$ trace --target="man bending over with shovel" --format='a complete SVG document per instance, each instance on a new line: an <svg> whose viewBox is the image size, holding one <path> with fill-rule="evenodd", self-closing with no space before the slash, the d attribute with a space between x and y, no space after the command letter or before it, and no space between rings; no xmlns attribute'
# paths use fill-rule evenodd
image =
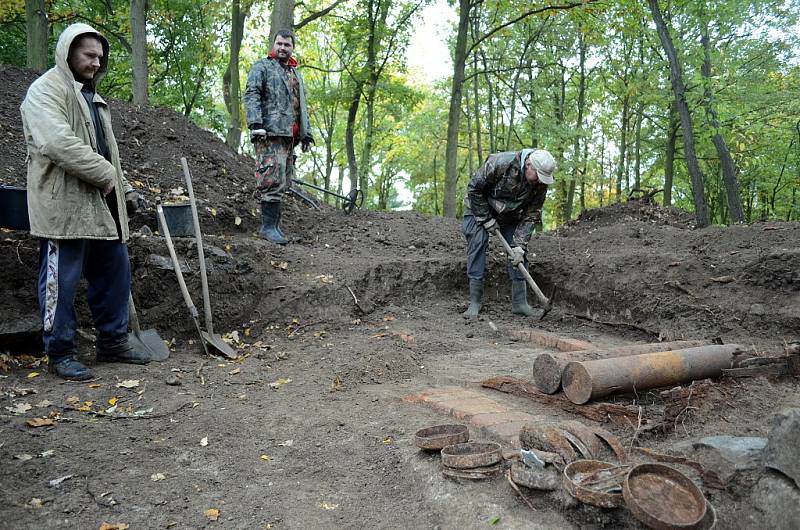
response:
<svg viewBox="0 0 800 530"><path fill-rule="evenodd" d="M527 246L535 224L541 224L541 213L549 184L554 182L553 175L556 169L556 162L548 150L524 149L520 151L491 154L471 178L464 201L464 215L462 229L467 241L467 273L469 280L469 308L462 314L466 318L475 318L479 314L484 288L484 278L486 266L486 253L490 236L498 229L511 248L508 258L508 273L512 283L512 313L534 317L534 311L527 303L525 276L516 267L521 263L527 268Z"/></svg>
<svg viewBox="0 0 800 530"><path fill-rule="evenodd" d="M126 242L129 236L127 215L138 208L138 195L124 178L107 103L94 91L108 69L109 41L90 26L79 23L67 27L59 38L55 52L55 65L31 85L21 106L21 111L28 156L27 173L28 209L32 235L41 238L38 293L43 324L43 342L51 371L67 380L86 380L93 377L90 370L78 359L74 341L77 327L74 301L81 276L87 279L89 305L97 331L97 361L144 364L150 361L149 353L132 348L128 342L128 300L130 289L130 266Z"/></svg>

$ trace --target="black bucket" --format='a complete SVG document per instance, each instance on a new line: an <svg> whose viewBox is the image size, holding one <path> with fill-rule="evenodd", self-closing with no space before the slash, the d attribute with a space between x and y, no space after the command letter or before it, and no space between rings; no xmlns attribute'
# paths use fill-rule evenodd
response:
<svg viewBox="0 0 800 530"><path fill-rule="evenodd" d="M184 203L182 204L162 204L163 214L171 236L176 237L194 235L193 221L190 203ZM163 229L159 220L159 231L163 234Z"/></svg>
<svg viewBox="0 0 800 530"><path fill-rule="evenodd" d="M30 225L27 206L27 192L25 188L13 186L2 185L0 188L0 227L18 230L30 230Z"/></svg>

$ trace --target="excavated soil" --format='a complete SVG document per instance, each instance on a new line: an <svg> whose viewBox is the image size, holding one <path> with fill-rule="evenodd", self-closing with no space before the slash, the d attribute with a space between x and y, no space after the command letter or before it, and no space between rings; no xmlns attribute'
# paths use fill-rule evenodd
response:
<svg viewBox="0 0 800 530"><path fill-rule="evenodd" d="M470 386L495 374L529 378L534 354L548 350L512 339L511 331L534 327L601 345L686 338L732 341L760 354L779 354L787 341L797 340L800 327L800 224L776 222L698 230L685 212L634 202L588 211L561 229L536 235L531 243L533 276L547 294L554 292L554 309L543 322L512 315L502 249L491 245L485 305L480 319L467 323L458 314L467 307L464 246L457 221L406 212L355 211L350 215L324 203L318 211L289 196L284 205L283 226L292 242L283 249L258 238L251 179L253 160L230 151L223 143L173 111L110 101L124 169L145 199L145 209L132 219L131 255L134 297L144 328L154 328L172 346L170 360L145 366L96 366L97 381L68 384L49 375L39 359L40 326L35 291L39 242L22 231L0 231L0 387L0 519L4 528L98 528L103 522L129 524L131 528L475 528L493 525L502 528L637 527L629 515L576 505L557 495L526 494L538 511L530 511L505 481L459 484L441 477L436 457L419 453L411 444L416 429L449 420L425 408L400 402L399 396L443 383ZM800 403L796 379L764 377L710 382L670 430L638 434L635 425L606 425L628 445L636 432L639 444L658 449L707 435L767 436L775 411ZM215 326L238 349L238 361L203 357L154 216L155 199L182 195L181 156L188 158L200 207ZM25 154L18 108L34 73L0 65L0 184L25 185ZM758 528L767 517L750 504L750 491L760 474L752 471L720 491L707 492L726 528ZM175 238L187 283L202 316L200 277L194 238ZM611 398L615 403L642 405L646 417L664 408L659 392ZM77 302L82 352L91 358L93 331L83 293ZM487 395L544 415L572 417L562 411L488 391ZM46 416L54 423L33 429L25 422Z"/></svg>

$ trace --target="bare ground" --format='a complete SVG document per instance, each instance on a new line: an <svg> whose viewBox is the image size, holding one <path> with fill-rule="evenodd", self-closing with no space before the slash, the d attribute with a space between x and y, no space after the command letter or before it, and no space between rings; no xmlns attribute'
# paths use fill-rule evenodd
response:
<svg viewBox="0 0 800 530"><path fill-rule="evenodd" d="M284 228L293 240L283 249L253 237L258 225L249 188L252 163L171 111L111 102L125 170L147 199L149 208L132 220L133 292L144 328L154 328L173 345L170 360L145 366L97 366L98 380L81 384L58 381L38 361L40 327L34 289L38 243L23 232L0 232L0 351L5 351L0 364L0 526L7 528L98 528L104 522L129 524L131 528L483 528L636 528L625 510L606 511L575 504L561 494L525 494L538 510L532 512L503 479L485 483L456 483L442 477L437 457L420 453L411 443L416 429L449 420L431 410L399 401L407 393L442 384L479 388L479 382L495 374L529 378L534 357L547 349L511 339L511 331L534 327L603 345L685 338L715 338L744 345L759 353L777 354L800 330L800 224L775 223L697 230L685 213L633 202L589 211L562 229L534 236L532 275L548 294L555 289L555 310L541 323L512 315L502 249L490 248L487 298L482 317L468 324L458 315L467 306L463 244L457 222L405 212L344 212L326 205L318 212L295 200L286 200ZM181 185L180 156L188 157L200 205L216 330L233 340L242 356L236 362L203 357L167 259L165 243L155 232L153 201ZM639 437L642 445L660 450L706 435L767 436L774 412L799 403L797 381L791 378L712 381L668 432ZM0 66L5 79L17 80L0 88L0 184L24 184L24 149L17 110L32 73ZM722 528L755 528L766 519L750 502L751 489L761 472L741 473L726 489L705 491L720 512ZM196 304L202 305L194 239L180 237L177 245ZM523 411L555 418L573 417L559 408L484 389L486 395ZM659 392L611 398L617 403L642 405L646 418L657 418L664 405ZM82 350L91 357L93 329L84 301L79 308ZM629 446L635 425L607 425ZM31 428L25 421L47 416L54 424ZM117 386L125 380L139 381L132 389ZM165 384L170 375L180 379L179 387ZM32 406L18 415L6 407ZM47 483L68 476L57 488Z"/></svg>

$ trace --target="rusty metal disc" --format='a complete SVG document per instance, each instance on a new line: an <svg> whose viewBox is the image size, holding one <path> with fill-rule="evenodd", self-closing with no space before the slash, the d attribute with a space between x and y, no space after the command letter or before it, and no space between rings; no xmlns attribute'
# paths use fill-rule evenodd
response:
<svg viewBox="0 0 800 530"><path fill-rule="evenodd" d="M458 424L445 424L428 427L418 430L415 434L415 445L421 449L430 450L440 450L447 446L469 441L469 432L467 426Z"/></svg>
<svg viewBox="0 0 800 530"><path fill-rule="evenodd" d="M570 494L581 502L604 508L616 508L622 506L624 502L622 491L622 484L629 468L628 466L620 466L607 462L595 460L576 460L565 467L563 473L563 483Z"/></svg>
<svg viewBox="0 0 800 530"><path fill-rule="evenodd" d="M444 465L442 467L442 474L450 478L474 480L482 480L494 478L498 476L503 472L504 468L503 462L498 462L492 465L473 468L463 469L452 468Z"/></svg>
<svg viewBox="0 0 800 530"><path fill-rule="evenodd" d="M634 517L649 527L658 530L696 530L701 528L707 509L707 501L698 487L686 476L672 467L661 464L649 463L635 466L629 470L624 482L623 491L625 502Z"/></svg>
<svg viewBox="0 0 800 530"><path fill-rule="evenodd" d="M446 467L458 469L466 469L489 466L497 463L502 460L502 454L500 444L492 442L467 442L452 445L445 447L441 450L442 462Z"/></svg>

